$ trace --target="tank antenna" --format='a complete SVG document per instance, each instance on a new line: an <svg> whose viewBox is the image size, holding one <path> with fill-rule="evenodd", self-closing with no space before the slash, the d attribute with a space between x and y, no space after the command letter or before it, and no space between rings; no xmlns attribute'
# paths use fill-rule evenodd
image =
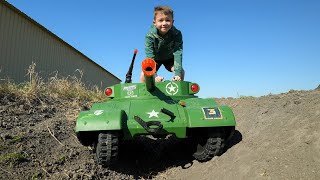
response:
<svg viewBox="0 0 320 180"><path fill-rule="evenodd" d="M134 53L130 66L128 71L126 75L126 78L125 83L131 83L132 81L132 72L135 58L138 51L136 48L134 51Z"/></svg>

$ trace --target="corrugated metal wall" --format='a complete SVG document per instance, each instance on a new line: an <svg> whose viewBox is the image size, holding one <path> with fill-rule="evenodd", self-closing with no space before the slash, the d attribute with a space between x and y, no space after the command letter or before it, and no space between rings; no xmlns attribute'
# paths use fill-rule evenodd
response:
<svg viewBox="0 0 320 180"><path fill-rule="evenodd" d="M32 62L36 63L36 70L44 80L49 78L47 77L52 77L55 72L58 72L58 75L64 77L76 75L80 76L77 69L81 70L83 73L82 81L89 86L96 85L102 88L106 86L112 85L120 82L120 79L116 77L95 63L90 59L36 22L5 1L0 0L0 76L2 79L8 77L18 83L23 82L29 78L26 76L28 67L32 64Z"/></svg>

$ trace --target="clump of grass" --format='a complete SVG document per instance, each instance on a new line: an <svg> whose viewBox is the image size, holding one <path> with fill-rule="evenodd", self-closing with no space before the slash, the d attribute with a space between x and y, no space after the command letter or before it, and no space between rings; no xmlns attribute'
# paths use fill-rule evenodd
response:
<svg viewBox="0 0 320 180"><path fill-rule="evenodd" d="M3 93L16 92L18 88L18 86L13 83L13 82L8 79L5 83L0 84L0 93Z"/></svg>
<svg viewBox="0 0 320 180"><path fill-rule="evenodd" d="M37 172L30 178L33 180L42 179L43 177L42 173L38 172Z"/></svg>
<svg viewBox="0 0 320 180"><path fill-rule="evenodd" d="M16 84L9 80L7 80L7 82L1 84L0 87L0 93L5 94L9 94L14 95L14 97L25 100L29 102L35 99L39 96L43 90L43 82L42 80L35 71L35 63L33 63L29 66L27 74L29 78L29 81L20 84Z"/></svg>
<svg viewBox="0 0 320 180"><path fill-rule="evenodd" d="M0 151L4 150L5 149L7 148L5 146L0 144Z"/></svg>
<svg viewBox="0 0 320 180"><path fill-rule="evenodd" d="M63 155L60 157L59 158L57 161L58 164L64 164L66 160L66 156Z"/></svg>
<svg viewBox="0 0 320 180"><path fill-rule="evenodd" d="M17 143L15 142L20 142L23 138L23 136L22 136L16 135L18 136L13 136L12 139L10 139L9 143L12 144Z"/></svg>
<svg viewBox="0 0 320 180"><path fill-rule="evenodd" d="M18 164L18 163L26 161L27 159L25 155L26 154L24 154L20 152L12 152L14 153L3 154L5 155L0 155L0 162L8 162L12 165Z"/></svg>
<svg viewBox="0 0 320 180"><path fill-rule="evenodd" d="M27 97L32 98L36 98L38 94L39 94L44 91L44 87L43 85L44 83L42 79L38 74L35 69L36 67L36 65L33 61L32 64L29 66L27 75L29 76L29 80L24 87L25 89L25 93L23 94Z"/></svg>
<svg viewBox="0 0 320 180"><path fill-rule="evenodd" d="M255 99L255 97L253 96L244 96L242 95L238 98L243 99Z"/></svg>
<svg viewBox="0 0 320 180"><path fill-rule="evenodd" d="M49 81L47 85L48 90L51 94L56 96L68 98L73 98L71 99L77 98L81 100L87 100L96 101L105 100L106 98L101 90L96 86L91 87L90 89L86 87L84 83L81 80L83 75L83 71L77 70L80 74L80 78L79 78L75 76L69 76L65 78L58 78L57 72L53 77L49 78Z"/></svg>

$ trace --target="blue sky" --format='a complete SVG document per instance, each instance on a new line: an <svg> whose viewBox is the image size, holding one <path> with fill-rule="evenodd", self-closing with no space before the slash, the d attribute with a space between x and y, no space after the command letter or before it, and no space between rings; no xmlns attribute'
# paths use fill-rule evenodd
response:
<svg viewBox="0 0 320 180"><path fill-rule="evenodd" d="M124 82L125 76L132 58L133 51L136 47L139 51L137 55L133 73L133 81L138 83L139 79L141 61L145 58L144 47L144 37L153 21L153 7L159 5L170 5L174 10L174 25L182 31L184 44L183 61L183 66L186 72L185 80L199 83L201 89L198 95L202 97L224 97L257 96L286 92L292 89L297 90L308 90L316 88L320 83L320 0L199 0L195 1L161 0L137 0L97 1L70 0L66 1L58 0L53 1L31 0L26 1L16 0L7 0L12 4L52 32L118 77ZM167 79L171 79L172 75L162 66L158 73Z"/></svg>

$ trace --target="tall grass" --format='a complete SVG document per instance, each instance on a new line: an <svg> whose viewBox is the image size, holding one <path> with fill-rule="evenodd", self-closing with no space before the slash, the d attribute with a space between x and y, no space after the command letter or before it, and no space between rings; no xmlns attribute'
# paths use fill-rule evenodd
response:
<svg viewBox="0 0 320 180"><path fill-rule="evenodd" d="M27 71L28 81L23 83L17 84L7 79L6 82L0 84L0 94L10 94L20 99L22 99L28 102L31 102L38 99L43 99L44 97L51 98L60 98L73 100L88 101L93 102L102 101L106 100L106 96L104 96L103 92L96 86L91 87L87 88L81 80L83 74L80 70L76 70L80 73L80 78L74 76L62 77L58 77L58 73L54 73L56 74L45 81L44 79L40 77L36 71L36 64L32 63L29 67Z"/></svg>

